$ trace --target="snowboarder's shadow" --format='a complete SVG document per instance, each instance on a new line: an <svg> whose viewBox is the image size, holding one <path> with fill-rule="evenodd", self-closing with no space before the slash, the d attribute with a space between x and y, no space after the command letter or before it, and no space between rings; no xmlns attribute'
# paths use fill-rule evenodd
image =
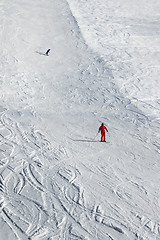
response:
<svg viewBox="0 0 160 240"><path fill-rule="evenodd" d="M40 52L39 51L35 51L36 53L40 55L47 56L46 53Z"/></svg>

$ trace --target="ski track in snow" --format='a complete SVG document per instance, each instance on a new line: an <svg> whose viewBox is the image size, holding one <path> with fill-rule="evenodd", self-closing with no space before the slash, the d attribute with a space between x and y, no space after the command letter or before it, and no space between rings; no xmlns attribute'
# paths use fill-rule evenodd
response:
<svg viewBox="0 0 160 240"><path fill-rule="evenodd" d="M81 215L86 222L91 221L93 217L96 223L102 222L103 225L122 234L122 230L109 222L117 221L100 212L99 206L95 206L94 209L86 206L83 190L82 188L74 183L80 174L78 170L65 164L67 166L62 167L59 155L54 156L56 151L42 135L37 131L33 131L29 136L24 132L3 113L2 112L1 117L1 163L0 171L1 175L1 216L10 227L17 237L21 239L45 239L45 237L52 237L55 239L68 239L70 235L76 238L76 233L72 233L73 227L78 228L82 236L86 236L89 238L93 239L92 235L81 222ZM25 145L20 146L17 142L19 138L23 138L20 142ZM48 167L52 161L52 168ZM49 156L53 156L49 162Z"/></svg>
<svg viewBox="0 0 160 240"><path fill-rule="evenodd" d="M2 26L0 36L3 41L1 61L1 77L0 82L2 86L0 105L0 222L2 239L51 240L69 239L108 240L156 240L160 238L160 229L159 210L160 198L157 172L160 167L158 160L160 149L158 137L159 125L159 118L146 114L136 107L134 101L122 94L126 91L127 81L122 85L121 90L113 79L122 74L123 78L126 73L133 70L129 64L124 66L120 64L115 48L109 49L112 53L112 66L106 66L105 59L91 51L84 40L76 18L71 14L67 1L53 2L50 7L50 1L48 0L45 8L42 2L36 1L32 4L24 0L23 11L18 10L20 2L16 0L11 5L8 0L0 5L2 11L0 27ZM45 36L46 25L52 20L52 14L61 20L56 26L54 30L49 26L51 32L59 53L54 49L57 62L51 57L52 63L42 55L42 49L35 50L27 67L23 65L30 59L29 52L34 50L29 45L40 37L27 35L27 29L37 24L36 33L43 38L41 30ZM102 120L111 126L111 135L105 145L97 143L97 139L84 137L84 129L87 136L96 135L93 130L88 130L88 124L94 130ZM129 34L123 34L120 29L119 32L111 31L107 37L110 41L116 36L120 37L126 43L129 38ZM35 11L38 5L37 16L44 20L47 16L49 21L41 27L36 18L32 18L30 12L32 7ZM144 103L144 108L153 109L154 114L158 112L159 104L157 100L157 105ZM57 122L63 125L64 136L59 135ZM66 44L63 36L65 27L69 32L65 36L70 43ZM61 58L66 55L68 62L67 68L62 68L65 62ZM23 49L22 54L17 51L16 40ZM139 85L137 77L133 84L136 92ZM124 52L122 58L130 59L129 53ZM56 119L45 121L50 113ZM50 73L46 72L45 66L53 67ZM137 68L144 77L143 67ZM8 27L8 35L5 31L4 25ZM44 44L46 37L42 42L38 41L39 45ZM55 124L50 134L48 129ZM61 118L61 110L66 115ZM8 39L8 45L4 44L6 39ZM60 76L63 69L64 77ZM73 69L68 67L73 63ZM32 67L37 60L37 65ZM30 21L26 20L30 16ZM59 45L60 41L63 49ZM51 97L53 92L55 97Z"/></svg>

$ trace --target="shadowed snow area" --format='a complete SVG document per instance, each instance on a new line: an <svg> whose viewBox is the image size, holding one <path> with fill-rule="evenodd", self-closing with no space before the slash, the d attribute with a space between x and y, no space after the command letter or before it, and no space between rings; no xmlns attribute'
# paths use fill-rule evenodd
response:
<svg viewBox="0 0 160 240"><path fill-rule="evenodd" d="M141 1L135 0L86 0L36 0L32 1L22 0L0 0L0 48L1 52L0 61L0 122L0 240L138 240L160 240L160 140L160 79L160 16L159 12L160 4L158 0ZM106 125L109 131L106 144L99 142L101 136L96 133L102 122ZM50 48L49 56L45 55L46 50Z"/></svg>

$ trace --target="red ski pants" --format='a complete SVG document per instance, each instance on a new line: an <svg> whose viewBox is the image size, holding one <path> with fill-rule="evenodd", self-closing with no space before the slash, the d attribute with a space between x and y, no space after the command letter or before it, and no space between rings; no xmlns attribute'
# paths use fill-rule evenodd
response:
<svg viewBox="0 0 160 240"><path fill-rule="evenodd" d="M103 132L101 132L101 141L106 141L105 131Z"/></svg>

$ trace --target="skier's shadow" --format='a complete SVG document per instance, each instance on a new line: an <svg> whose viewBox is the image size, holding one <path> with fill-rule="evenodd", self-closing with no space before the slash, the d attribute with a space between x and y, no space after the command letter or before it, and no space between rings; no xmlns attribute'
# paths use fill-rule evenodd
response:
<svg viewBox="0 0 160 240"><path fill-rule="evenodd" d="M72 139L72 141L79 142L99 142L95 140L90 140L78 139L76 140Z"/></svg>
<svg viewBox="0 0 160 240"><path fill-rule="evenodd" d="M41 52L37 51L34 52L37 53L37 54L46 56L46 53Z"/></svg>

